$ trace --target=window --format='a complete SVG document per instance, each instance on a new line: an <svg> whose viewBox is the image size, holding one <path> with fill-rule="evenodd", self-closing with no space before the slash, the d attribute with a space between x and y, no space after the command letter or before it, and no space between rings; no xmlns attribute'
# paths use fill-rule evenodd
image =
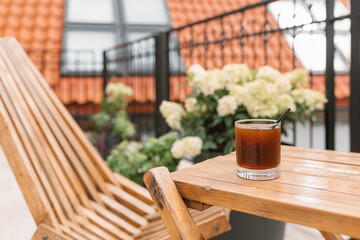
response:
<svg viewBox="0 0 360 240"><path fill-rule="evenodd" d="M66 61L69 63L66 67L66 71L101 71L102 65L98 63L102 63L102 52L103 50L114 46L116 42L115 39L115 34L112 32L90 31L68 31L66 35L65 43L68 49L67 57Z"/></svg>
<svg viewBox="0 0 360 240"><path fill-rule="evenodd" d="M94 23L114 23L114 13L113 9L114 9L112 0L69 0L67 6L67 22Z"/></svg>
<svg viewBox="0 0 360 240"><path fill-rule="evenodd" d="M168 22L167 10L163 0L123 0L124 6L125 15L125 19L128 24L135 24L148 25L167 24Z"/></svg>
<svg viewBox="0 0 360 240"><path fill-rule="evenodd" d="M153 32L159 32L167 29L171 26L166 6L165 0L66 0L66 10L63 47L66 50L62 57L64 64L62 71L63 74L71 73L75 71L90 71L100 73L102 69L102 52L105 50L123 42L135 40L148 35ZM135 53L139 49L134 49Z"/></svg>
<svg viewBox="0 0 360 240"><path fill-rule="evenodd" d="M291 47L294 45L296 55L302 64L308 71L312 71L324 74L326 61L326 48L325 23L319 24L312 24L304 26L296 35L294 40L292 36L292 30L285 32L285 37ZM306 23L310 23L314 20L319 21L326 19L326 9L325 0L296 0L294 5L293 1L280 0L268 5L270 11L278 22L281 28L292 27L292 26ZM335 35L334 39L336 52L335 50L334 69L338 72L349 72L350 52L350 19L346 19L341 21L336 21L334 25L335 31ZM349 14L349 10L339 1L335 1L334 16L340 16ZM287 9L295 9L290 11Z"/></svg>

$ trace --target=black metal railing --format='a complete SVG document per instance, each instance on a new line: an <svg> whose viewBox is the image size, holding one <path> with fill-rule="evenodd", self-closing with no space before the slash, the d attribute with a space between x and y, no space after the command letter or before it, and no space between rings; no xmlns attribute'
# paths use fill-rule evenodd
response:
<svg viewBox="0 0 360 240"><path fill-rule="evenodd" d="M51 87L73 115L75 119L81 123L86 121L90 115L99 111L100 109L99 104L101 103L103 96L103 91L102 62L96 56L94 51L90 50L76 50L64 49L60 50L42 49L27 49L26 51L36 66L43 75Z"/></svg>
<svg viewBox="0 0 360 240"><path fill-rule="evenodd" d="M163 97L156 92L155 83L156 75L159 71L155 68L157 55L156 50L156 35L151 35L133 42L119 45L104 52L103 56L104 68L103 75L105 80L104 89L107 81L119 81L130 86L134 89L132 96L128 99L129 103L127 111L137 131L137 138L148 137L154 137L157 124L154 117L156 109L156 100Z"/></svg>
<svg viewBox="0 0 360 240"><path fill-rule="evenodd" d="M309 121L309 147L316 145L318 135L314 131L314 126L325 124L326 149L335 149L335 125L336 101L334 93L335 77L349 77L349 60L340 45L345 42L334 42L334 38L345 39L349 31L350 13L334 17L334 0L326 0L326 18L316 16L309 1L301 0L291 0L287 1L294 10L287 9L287 13L291 12L290 18L285 17L281 14L276 12L278 2L285 1L267 0L233 11L163 32L132 42L125 43L104 52L104 82L108 81L109 77L114 76L124 78L136 88L136 82L141 87L141 78L147 78L155 83L156 95L156 100L151 100L155 110L148 116L154 119L153 133L158 135L167 131L166 125L158 112L158 107L162 100L182 101L191 89L182 86L186 83L185 76L186 69L193 63L198 63L208 69L215 67L219 68L228 63L246 63L249 67L254 68L269 64L283 72L289 71L297 67L304 67L308 70L310 77L310 86L314 87L315 78L325 82L328 101L326 105L324 118L322 111L318 113L320 121L315 122ZM290 144L296 144L297 137L295 126L288 140ZM298 15L300 9L309 13L309 18L302 19ZM321 66L314 60L316 56L323 56ZM301 42L305 37L311 40L306 43ZM139 48L139 44L145 47ZM146 44L152 42L151 46Z"/></svg>

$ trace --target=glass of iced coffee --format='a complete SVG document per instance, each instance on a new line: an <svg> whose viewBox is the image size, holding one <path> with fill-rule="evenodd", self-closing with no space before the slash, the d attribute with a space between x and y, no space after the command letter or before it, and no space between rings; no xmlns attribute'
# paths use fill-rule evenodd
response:
<svg viewBox="0 0 360 240"><path fill-rule="evenodd" d="M281 142L281 122L277 123L276 120L262 119L250 119L246 120L240 120L235 122L236 155L238 170L238 175L242 178L253 180L268 180L278 178L280 175Z"/></svg>

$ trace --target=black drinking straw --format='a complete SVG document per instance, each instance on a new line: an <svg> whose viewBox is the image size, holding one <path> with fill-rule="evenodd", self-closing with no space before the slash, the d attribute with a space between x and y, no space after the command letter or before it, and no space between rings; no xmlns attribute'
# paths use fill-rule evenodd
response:
<svg viewBox="0 0 360 240"><path fill-rule="evenodd" d="M276 127L278 123L280 123L285 116L291 111L291 108L289 108L280 116L272 127L273 128L275 128Z"/></svg>

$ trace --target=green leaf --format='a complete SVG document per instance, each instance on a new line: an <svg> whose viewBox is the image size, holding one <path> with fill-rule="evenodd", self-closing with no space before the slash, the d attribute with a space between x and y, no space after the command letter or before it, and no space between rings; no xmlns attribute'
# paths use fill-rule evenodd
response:
<svg viewBox="0 0 360 240"><path fill-rule="evenodd" d="M217 146L215 142L208 140L203 143L203 147L202 147L204 150L217 149Z"/></svg>
<svg viewBox="0 0 360 240"><path fill-rule="evenodd" d="M226 131L226 135L233 138L235 134L235 127L230 127L232 128L228 128Z"/></svg>
<svg viewBox="0 0 360 240"><path fill-rule="evenodd" d="M199 137L203 140L206 138L206 131L204 126L203 126L196 128L194 132L195 132L195 135Z"/></svg>
<svg viewBox="0 0 360 240"><path fill-rule="evenodd" d="M235 119L238 120L249 119L250 118L248 114L244 113L239 113L235 115Z"/></svg>
<svg viewBox="0 0 360 240"><path fill-rule="evenodd" d="M224 154L227 154L235 150L235 146L233 145L235 145L233 140L229 141L228 141L225 146L224 149Z"/></svg>
<svg viewBox="0 0 360 240"><path fill-rule="evenodd" d="M119 173L135 182L143 185L142 178L146 171L153 167L162 166L168 167L170 171L174 171L179 163L179 159L173 158L170 151L173 144L178 138L178 133L174 132L170 132L158 138L154 138L148 139L144 145L142 143L133 141L123 141L113 149L111 155L107 159L107 163L111 170Z"/></svg>
<svg viewBox="0 0 360 240"><path fill-rule="evenodd" d="M212 123L209 124L208 127L214 127L219 124L222 120L223 119L219 116L218 115L214 115Z"/></svg>
<svg viewBox="0 0 360 240"><path fill-rule="evenodd" d="M227 138L225 136L221 135L220 135L216 137L215 140L218 144L223 144Z"/></svg>
<svg viewBox="0 0 360 240"><path fill-rule="evenodd" d="M226 117L225 120L225 125L227 128L234 127L234 121L232 117Z"/></svg>

